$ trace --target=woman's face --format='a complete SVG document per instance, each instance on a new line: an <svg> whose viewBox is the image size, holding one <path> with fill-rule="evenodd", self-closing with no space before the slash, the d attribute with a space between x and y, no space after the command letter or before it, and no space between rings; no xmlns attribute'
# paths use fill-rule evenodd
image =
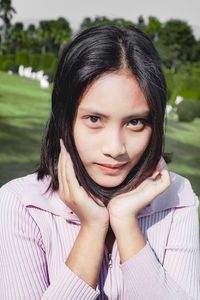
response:
<svg viewBox="0 0 200 300"><path fill-rule="evenodd" d="M113 73L105 74L94 82L87 90L82 97L78 108L73 127L73 131L76 148L88 174L97 184L108 188L115 187L122 183L132 169L140 159L149 143L152 131L149 120L149 108L144 96L135 78L130 73Z"/></svg>

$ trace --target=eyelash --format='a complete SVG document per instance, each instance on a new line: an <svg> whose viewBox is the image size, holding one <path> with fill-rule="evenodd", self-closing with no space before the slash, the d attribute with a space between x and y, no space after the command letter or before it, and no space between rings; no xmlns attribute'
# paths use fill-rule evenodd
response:
<svg viewBox="0 0 200 300"><path fill-rule="evenodd" d="M139 119L134 119L130 120L127 124L131 124L131 122L140 121L143 126L141 129L148 124L148 120L147 119L137 118ZM93 120L95 119L97 121L101 119L101 117L93 115L90 115L85 118L90 121L93 125L98 125L98 123L96 122L92 122L92 118ZM136 125L132 127L135 127L139 124L134 124Z"/></svg>

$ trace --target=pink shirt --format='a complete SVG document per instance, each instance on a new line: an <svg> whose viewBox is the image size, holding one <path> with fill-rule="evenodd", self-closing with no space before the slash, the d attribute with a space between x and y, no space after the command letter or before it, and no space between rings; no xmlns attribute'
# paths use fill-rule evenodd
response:
<svg viewBox="0 0 200 300"><path fill-rule="evenodd" d="M139 213L138 218L141 229L147 242L144 248L135 256L121 264L116 241L112 251L112 258L109 262L109 254L105 246L105 249L98 284L96 290L91 287L68 268L65 264L66 259L74 243L80 228L80 223L78 218L64 203L56 192L44 194L50 179L48 175L43 181L37 181L36 174L32 174L11 181L2 187L0 191L0 300L12 300L31 299L74 300L106 299L121 300L200 300L199 235L198 210L198 199L194 194L188 180L174 173L171 173L171 186L148 206Z"/></svg>

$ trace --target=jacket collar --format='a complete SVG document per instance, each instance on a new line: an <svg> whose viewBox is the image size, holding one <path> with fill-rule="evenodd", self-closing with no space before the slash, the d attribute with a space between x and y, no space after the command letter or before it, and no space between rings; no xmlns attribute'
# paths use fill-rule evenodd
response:
<svg viewBox="0 0 200 300"><path fill-rule="evenodd" d="M24 180L22 195L21 200L25 206L30 207L34 207L51 213L62 217L71 223L80 224L80 220L73 212L61 199L57 191L51 192L52 191L44 192L46 191L51 179L50 176L45 176L43 180L37 181L37 174L33 173L22 178L20 178ZM146 207L139 212L138 218L153 214L153 213L173 208L189 206L193 206L196 200L188 180L174 173L170 173L171 180L171 184L169 188L164 192L157 197Z"/></svg>

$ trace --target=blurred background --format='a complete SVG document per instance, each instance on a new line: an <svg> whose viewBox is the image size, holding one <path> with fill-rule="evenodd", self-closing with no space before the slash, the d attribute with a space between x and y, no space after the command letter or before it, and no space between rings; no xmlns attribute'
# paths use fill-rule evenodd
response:
<svg viewBox="0 0 200 300"><path fill-rule="evenodd" d="M38 164L40 152L41 137L50 111L50 105L52 85L57 62L64 45L70 42L74 34L80 30L98 24L134 25L147 33L152 40L160 55L168 86L168 97L166 135L166 152L171 153L171 161L169 165L169 169L186 177L190 180L197 195L200 196L200 47L200 19L198 14L200 10L200 1L191 0L184 3L180 0L164 1L153 0L148 2L144 0L131 1L125 0L117 2L106 0L96 1L92 0L78 1L59 0L55 1L40 0L0 0L0 185L14 178L31 173Z"/></svg>

